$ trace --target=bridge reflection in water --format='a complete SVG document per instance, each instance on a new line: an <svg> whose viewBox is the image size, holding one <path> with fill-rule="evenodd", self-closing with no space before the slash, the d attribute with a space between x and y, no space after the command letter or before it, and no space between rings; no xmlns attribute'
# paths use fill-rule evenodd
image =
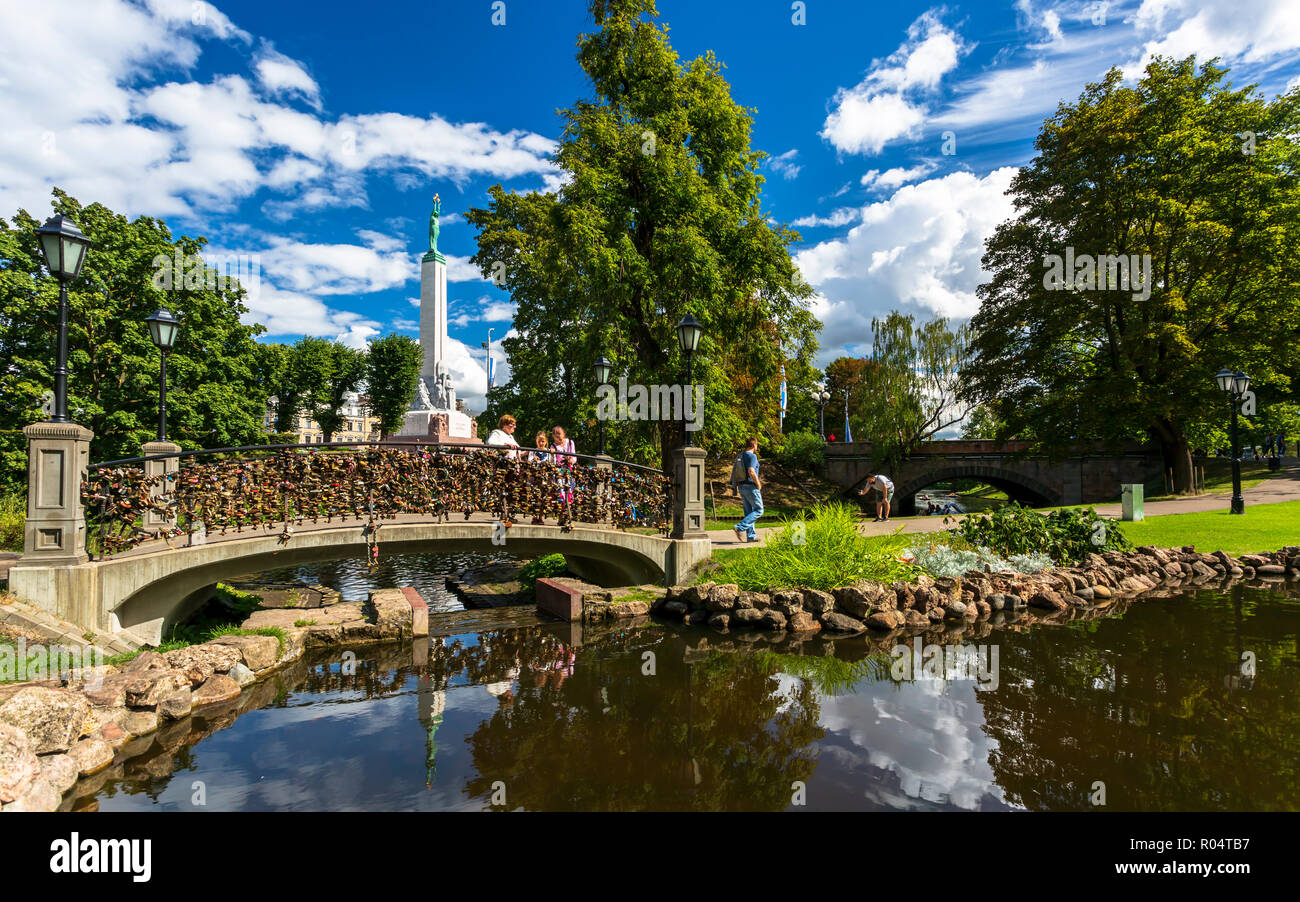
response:
<svg viewBox="0 0 1300 902"><path fill-rule="evenodd" d="M178 737L78 788L80 803L111 809L188 808L193 779L207 780L210 808L271 809L792 810L793 783L804 783L808 809L1088 809L1092 782L1105 781L1112 810L1268 810L1293 808L1300 776L1284 764L1300 755L1300 652L1289 626L1300 612L1295 588L1235 586L1133 603L1052 626L1034 614L923 634L923 643L997 643L1001 672L996 690L965 681L896 681L890 672L891 639L763 639L666 624L596 633L555 626L468 633L363 653L351 675L335 660L314 658L284 677L284 691L266 687L261 709ZM1241 648L1255 650L1264 679L1243 680L1236 671Z"/></svg>

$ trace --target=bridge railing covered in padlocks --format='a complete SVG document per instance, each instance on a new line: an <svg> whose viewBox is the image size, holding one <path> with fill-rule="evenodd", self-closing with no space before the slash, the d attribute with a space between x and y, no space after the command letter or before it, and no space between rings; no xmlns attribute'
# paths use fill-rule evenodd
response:
<svg viewBox="0 0 1300 902"><path fill-rule="evenodd" d="M553 522L566 532L579 523L622 529L648 527L667 534L672 524L672 482L662 471L608 458L577 454L572 467L534 459L526 448L511 460L503 450L482 445L338 442L318 445L270 445L188 451L91 464L81 488L87 523L87 551L94 557L115 554L149 541L208 535L281 529L281 539L289 542L295 525L361 521L374 530L382 520L414 515L437 522L484 513L503 523ZM180 464L173 472L148 476L144 463L165 458Z"/></svg>

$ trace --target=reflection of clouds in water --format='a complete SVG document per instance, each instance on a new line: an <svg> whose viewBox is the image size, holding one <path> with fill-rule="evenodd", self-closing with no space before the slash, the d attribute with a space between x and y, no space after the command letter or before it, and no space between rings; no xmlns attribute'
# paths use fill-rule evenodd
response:
<svg viewBox="0 0 1300 902"><path fill-rule="evenodd" d="M854 694L821 697L821 726L851 743L854 748L824 747L821 755L857 771L867 766L895 773L906 799L890 798L895 793L883 787L873 787L868 796L892 808L914 808L921 802L951 805L968 810L977 810L988 795L1002 803L1002 789L996 785L988 759L997 744L982 731L983 716L973 683L924 680L895 686L887 682L862 681Z"/></svg>

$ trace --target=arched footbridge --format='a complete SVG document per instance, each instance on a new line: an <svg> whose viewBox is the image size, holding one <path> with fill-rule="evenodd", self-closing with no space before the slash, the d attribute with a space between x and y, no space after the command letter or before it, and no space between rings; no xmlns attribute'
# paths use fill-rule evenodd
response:
<svg viewBox="0 0 1300 902"><path fill-rule="evenodd" d="M1132 444L1117 450L1096 446L1081 447L1059 460L1033 455L1029 442L962 440L926 442L910 453L894 473L874 462L871 443L833 443L826 446L825 463L827 478L851 492L861 488L868 476L882 472L894 482L897 514L913 514L914 495L932 485L957 479L974 478L1005 491L1011 499L1030 506L1052 506L1117 501L1123 484L1159 481L1162 477L1163 462L1157 449Z"/></svg>
<svg viewBox="0 0 1300 902"><path fill-rule="evenodd" d="M535 461L478 446L341 443L328 446L274 446L167 453L86 466L71 519L41 518L41 490L57 487L48 473L29 490L28 549L9 571L10 591L27 601L79 625L115 632L125 630L149 644L158 644L168 629L206 599L214 583L241 574L334 559L416 552L502 552L525 559L559 551L580 576L609 585L680 582L694 564L710 555L711 545L703 529L703 452L681 448L673 475L604 457L575 456L572 462ZM53 528L80 535L83 544L61 555L47 548Z"/></svg>

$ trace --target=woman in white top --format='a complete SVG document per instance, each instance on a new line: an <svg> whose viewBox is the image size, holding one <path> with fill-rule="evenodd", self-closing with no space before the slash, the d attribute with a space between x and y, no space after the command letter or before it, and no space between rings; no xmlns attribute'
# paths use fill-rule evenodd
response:
<svg viewBox="0 0 1300 902"><path fill-rule="evenodd" d="M490 446L503 446L515 449L519 447L513 436L516 426L516 421L513 416L506 414L500 418L498 428L492 431L487 440L486 444ZM507 452L508 459L517 459L518 450L511 450Z"/></svg>

